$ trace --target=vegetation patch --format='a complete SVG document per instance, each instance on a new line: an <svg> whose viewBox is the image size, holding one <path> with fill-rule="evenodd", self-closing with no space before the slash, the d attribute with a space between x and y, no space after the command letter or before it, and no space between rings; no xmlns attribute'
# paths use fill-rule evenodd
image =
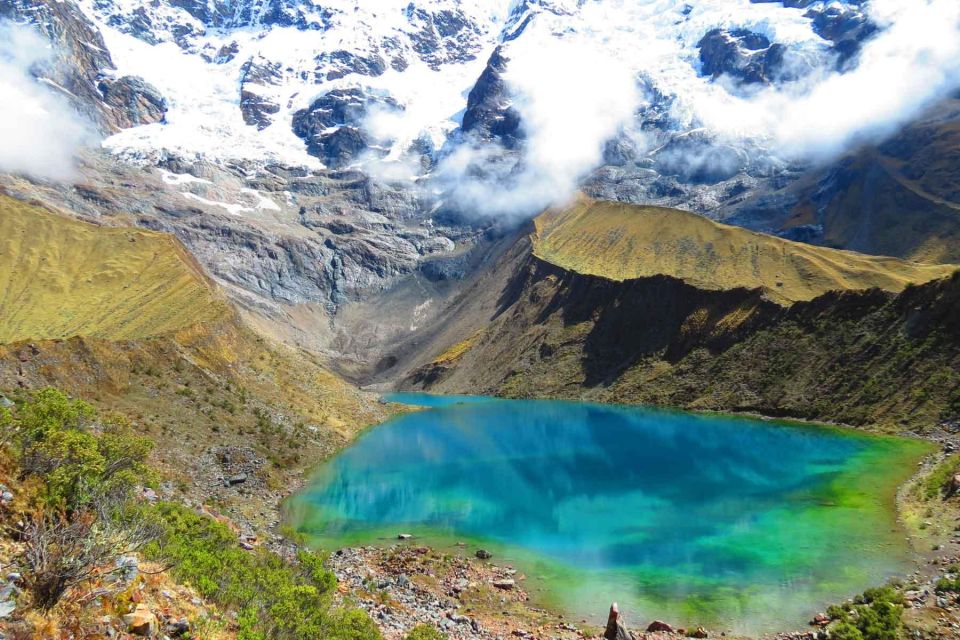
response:
<svg viewBox="0 0 960 640"><path fill-rule="evenodd" d="M127 571L129 554L138 554L155 562L205 598L220 605L234 622L229 626L239 640L295 639L378 640L379 631L364 611L335 604L336 577L324 568L320 557L302 550L291 562L265 550L242 549L234 532L224 524L181 505L167 502L152 503L141 498L144 483L152 483L157 476L145 463L154 443L132 431L123 418L97 415L90 405L53 389L43 389L12 408L0 408L0 441L3 466L18 487L15 501L7 500L0 513L5 531L16 551L9 561L17 568L24 591L15 604L19 629L39 637L56 610L62 618L72 616L78 629L89 616L82 611L93 601L132 620L131 627L141 623L150 628L156 618L132 597L126 582L113 578Z"/></svg>
<svg viewBox="0 0 960 640"><path fill-rule="evenodd" d="M116 340L161 335L225 316L230 308L202 272L201 268L172 235L137 229L101 227L51 213L43 209L0 195L0 322L0 344L28 340L55 339L77 336L90 336Z"/></svg>
<svg viewBox="0 0 960 640"><path fill-rule="evenodd" d="M761 289L768 299L784 305L813 298L833 290L860 290L876 288L897 292L910 283L920 283L949 276L958 267L945 265L924 265L897 259L813 246L714 222L702 216L679 210L594 200L582 197L567 208L546 211L535 220L534 255L564 269L619 281L663 275L673 277L704 290Z"/></svg>

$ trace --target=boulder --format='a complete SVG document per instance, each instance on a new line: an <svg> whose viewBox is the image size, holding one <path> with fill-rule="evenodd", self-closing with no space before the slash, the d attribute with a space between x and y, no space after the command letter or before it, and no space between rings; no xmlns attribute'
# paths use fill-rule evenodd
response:
<svg viewBox="0 0 960 640"><path fill-rule="evenodd" d="M700 639L704 639L708 638L708 633L704 627L699 626L695 629L687 633L687 637Z"/></svg>
<svg viewBox="0 0 960 640"><path fill-rule="evenodd" d="M166 635L174 638L187 635L190 631L190 626L189 622L185 617L178 620L172 621L165 626L164 631Z"/></svg>
<svg viewBox="0 0 960 640"><path fill-rule="evenodd" d="M622 621L622 617L618 609L618 605L615 601L611 606L609 611L608 620L603 636L607 640L632 640L631 636Z"/></svg>
<svg viewBox="0 0 960 640"><path fill-rule="evenodd" d="M946 491L947 497L952 497L960 493L960 473L958 473L953 475L947 484Z"/></svg>
<svg viewBox="0 0 960 640"><path fill-rule="evenodd" d="M515 581L512 579L495 579L492 584L496 588L503 590L510 590L514 589L515 585Z"/></svg>
<svg viewBox="0 0 960 640"><path fill-rule="evenodd" d="M817 613L813 618L810 623L810 625L815 626L826 626L831 622L830 618L826 615L822 613Z"/></svg>
<svg viewBox="0 0 960 640"><path fill-rule="evenodd" d="M492 557L492 553L484 549L478 549L475 554L476 557L481 560L488 560Z"/></svg>
<svg viewBox="0 0 960 640"><path fill-rule="evenodd" d="M246 473L241 473L230 477L226 480L229 486L233 486L247 482L248 477Z"/></svg>
<svg viewBox="0 0 960 640"><path fill-rule="evenodd" d="M404 533L400 533L396 536L398 540L408 540L412 538L412 534Z"/></svg>
<svg viewBox="0 0 960 640"><path fill-rule="evenodd" d="M646 630L648 633L657 632L662 632L673 633L674 629L672 626L665 622L659 620L655 620L648 626Z"/></svg>
<svg viewBox="0 0 960 640"><path fill-rule="evenodd" d="M143 604L138 604L132 612L123 616L123 621L131 634L148 637L153 635L157 629L157 618L147 606Z"/></svg>

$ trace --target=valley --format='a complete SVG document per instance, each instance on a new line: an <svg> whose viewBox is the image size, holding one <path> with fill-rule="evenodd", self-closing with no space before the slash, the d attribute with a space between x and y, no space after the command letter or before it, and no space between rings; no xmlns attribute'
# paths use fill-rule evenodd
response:
<svg viewBox="0 0 960 640"><path fill-rule="evenodd" d="M453 0L0 0L0 567L0 640L131 638L229 640L676 640L687 637L795 640L929 640L960 637L960 7L952 0Z"/></svg>

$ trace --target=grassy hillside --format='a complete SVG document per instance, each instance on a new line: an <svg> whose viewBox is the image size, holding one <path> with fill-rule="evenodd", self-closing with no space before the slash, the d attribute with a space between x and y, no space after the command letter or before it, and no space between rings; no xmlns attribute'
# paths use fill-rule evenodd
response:
<svg viewBox="0 0 960 640"><path fill-rule="evenodd" d="M0 196L0 393L13 397L50 385L91 401L99 410L120 413L158 444L151 459L184 497L211 505L260 532L270 527L282 490L295 487L305 471L350 440L361 428L383 420L389 410L331 372L319 357L266 339L250 329L173 236L127 228L102 227L67 218ZM252 475L243 493L224 487L220 478L238 473L239 464Z"/></svg>
<svg viewBox="0 0 960 640"><path fill-rule="evenodd" d="M166 334L195 324L213 320L228 313L229 307L180 244L170 235L130 228L105 228L59 216L37 207L0 195L0 310L0 343L81 336L120 340Z"/></svg>
<svg viewBox="0 0 960 640"><path fill-rule="evenodd" d="M828 291L877 288L897 292L910 283L921 283L949 275L956 267L917 264L893 258L866 255L798 243L736 227L719 224L692 213L669 209L598 201L581 198L566 208L547 211L535 220L534 255L563 269L620 281L662 275L676 278L703 290L761 289L769 300L785 305L802 300L810 300Z"/></svg>

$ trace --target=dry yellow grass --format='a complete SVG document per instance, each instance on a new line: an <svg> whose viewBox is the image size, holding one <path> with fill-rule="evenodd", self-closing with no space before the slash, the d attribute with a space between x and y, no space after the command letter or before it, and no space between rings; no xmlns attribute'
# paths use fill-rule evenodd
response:
<svg viewBox="0 0 960 640"><path fill-rule="evenodd" d="M0 195L0 343L81 336L119 340L161 335L223 316L230 308L178 241L170 235L138 229L101 227L60 216L43 209Z"/></svg>
<svg viewBox="0 0 960 640"><path fill-rule="evenodd" d="M769 299L783 305L814 298L828 291L877 288L897 292L911 283L921 283L948 276L956 270L958 266L920 264L889 257L874 256L798 243L736 227L720 224L695 214L678 210L592 200L582 196L567 208L547 210L535 219L534 254L541 259L569 270L619 281L661 275L674 277L707 291L737 288L761 289Z"/></svg>

